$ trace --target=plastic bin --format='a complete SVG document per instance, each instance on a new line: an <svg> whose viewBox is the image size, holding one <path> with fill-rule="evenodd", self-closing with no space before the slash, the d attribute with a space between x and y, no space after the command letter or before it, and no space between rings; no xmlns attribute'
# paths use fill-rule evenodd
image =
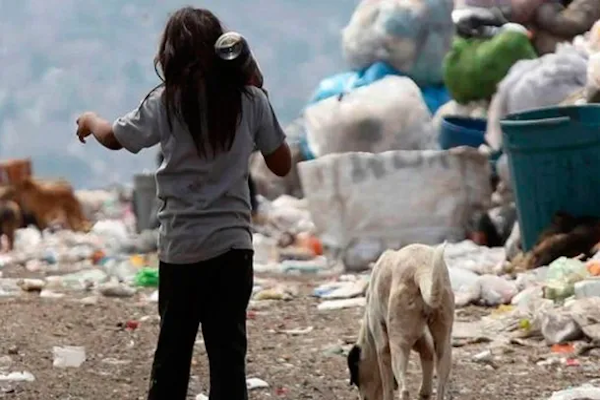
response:
<svg viewBox="0 0 600 400"><path fill-rule="evenodd" d="M157 201L157 188L154 174L138 174L134 176L134 189L133 198L138 232L140 232L152 228L151 223L153 219L152 213L155 211L155 205Z"/></svg>
<svg viewBox="0 0 600 400"><path fill-rule="evenodd" d="M487 126L487 120L483 119L455 116L447 116L442 119L441 125L441 129L439 137L439 143L442 149L446 150L454 147L463 146L468 146L477 148L485 143L485 134Z"/></svg>
<svg viewBox="0 0 600 400"><path fill-rule="evenodd" d="M514 190L524 251L529 251L535 244L540 233L548 227L555 212L563 211L576 216L591 216L600 217L600 105L585 105L583 106L553 107L538 109L510 115L501 122L503 133L504 150L507 155L512 183Z"/></svg>

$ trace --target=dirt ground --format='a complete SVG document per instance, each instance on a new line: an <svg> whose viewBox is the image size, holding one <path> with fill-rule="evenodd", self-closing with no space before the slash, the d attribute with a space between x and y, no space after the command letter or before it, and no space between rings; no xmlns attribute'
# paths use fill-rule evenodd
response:
<svg viewBox="0 0 600 400"><path fill-rule="evenodd" d="M129 299L100 298L96 305L84 305L73 295L60 299L47 299L35 294L27 294L19 297L0 299L0 360L11 367L0 365L0 372L29 371L36 377L34 382L0 383L0 399L45 400L55 399L66 400L144 399L148 384L148 378L158 327L155 304L142 301L140 297ZM357 392L349 386L345 358L342 352L355 337L363 310L358 308L332 311L317 311L318 300L309 296L317 282L300 282L301 293L290 301L278 301L250 311L249 328L250 347L248 358L248 376L262 379L270 384L270 388L252 390L251 399L309 399L332 400L357 399ZM544 344L527 346L507 345L502 349L494 351L495 359L486 364L474 361L473 356L487 349L487 343L454 348L453 389L454 398L465 400L500 400L547 399L551 393L598 377L600 362L597 355L579 358L575 366L559 365L541 366L536 363L550 352ZM85 346L88 360L78 369L59 369L53 367L52 347L65 345ZM189 398L193 400L198 393L207 393L207 359L199 336L192 372ZM414 355L410 371L410 389L415 399L419 383L419 368ZM489 311L470 309L457 313L457 319L470 320ZM125 327L128 321L141 321L134 331ZM283 331L300 329L306 332L293 334Z"/></svg>

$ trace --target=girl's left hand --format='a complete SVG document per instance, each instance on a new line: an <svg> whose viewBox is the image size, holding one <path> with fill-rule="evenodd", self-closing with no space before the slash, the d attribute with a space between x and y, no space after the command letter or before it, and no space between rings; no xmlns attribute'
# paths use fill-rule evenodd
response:
<svg viewBox="0 0 600 400"><path fill-rule="evenodd" d="M92 129L93 123L97 116L94 112L85 112L77 119L76 123L78 126L77 131L77 135L81 143L85 143L85 138L92 134Z"/></svg>

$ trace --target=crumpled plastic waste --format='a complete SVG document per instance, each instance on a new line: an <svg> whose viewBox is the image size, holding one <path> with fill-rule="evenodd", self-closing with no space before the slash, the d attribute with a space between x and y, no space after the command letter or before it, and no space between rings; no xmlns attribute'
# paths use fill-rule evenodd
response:
<svg viewBox="0 0 600 400"><path fill-rule="evenodd" d="M366 67L378 61L386 61L396 69L405 73L422 86L442 83L441 67L443 58L450 47L452 34L454 30L451 14L454 7L454 0L419 0L410 2L395 0L385 0L377 1L363 0L356 9L349 23L344 29L342 38L344 55L352 68L359 69Z"/></svg>
<svg viewBox="0 0 600 400"><path fill-rule="evenodd" d="M359 307L364 307L366 304L366 297L356 297L358 298L344 299L330 300L320 303L316 308L320 311L338 310L341 309Z"/></svg>
<svg viewBox="0 0 600 400"><path fill-rule="evenodd" d="M341 299L346 299L364 296L366 293L367 288L369 284L369 275L361 275L357 276L347 275L340 277L339 281L329 282L321 285L314 290L314 295L317 297L328 300Z"/></svg>
<svg viewBox="0 0 600 400"><path fill-rule="evenodd" d="M86 360L86 355L85 348L80 346L69 346L61 347L55 346L53 349L53 353L54 357L53 366L57 368L79 368Z"/></svg>
<svg viewBox="0 0 600 400"><path fill-rule="evenodd" d="M509 114L547 106L553 106L560 103L573 93L584 88L587 80L588 55L569 44L565 44L558 47L555 53L549 54L537 59L519 61L511 68L509 72L499 84L498 89L492 100L488 114L488 126L486 134L486 140L489 145L496 150L502 149L502 132L499 121Z"/></svg>
<svg viewBox="0 0 600 400"><path fill-rule="evenodd" d="M576 259L572 259L564 257L560 257L549 265L549 269L547 275L547 280L544 286L544 297L553 300L563 300L575 294L574 284L589 277L589 271L584 263Z"/></svg>
<svg viewBox="0 0 600 400"><path fill-rule="evenodd" d="M146 287L158 287L159 283L159 273L158 269L154 268L143 268L138 271L135 277L135 282L137 286Z"/></svg>
<svg viewBox="0 0 600 400"><path fill-rule="evenodd" d="M455 295L455 303L457 307L462 307L474 303L480 299L481 295L481 288L477 283L480 276L469 270L455 267L453 268L449 268L449 274L453 291Z"/></svg>
<svg viewBox="0 0 600 400"><path fill-rule="evenodd" d="M4 373L0 373L0 383L5 382L32 382L36 381L34 375L27 371L22 371L24 372L13 372L5 374Z"/></svg>
<svg viewBox="0 0 600 400"><path fill-rule="evenodd" d="M493 306L505 304L509 304L513 298L518 292L515 282L495 275L484 275L478 278L477 284L480 286L481 297L480 302L488 306Z"/></svg>
<svg viewBox="0 0 600 400"><path fill-rule="evenodd" d="M600 400L600 387L589 384L587 384L577 387L569 388L564 390L558 391L553 393L549 400Z"/></svg>
<svg viewBox="0 0 600 400"><path fill-rule="evenodd" d="M494 274L500 271L500 267L506 256L504 249L500 247L494 248L490 248L483 246L479 246L470 240L466 240L461 242L448 244L445 251L445 258L449 267L457 267L463 269L469 270L479 275L488 274Z"/></svg>
<svg viewBox="0 0 600 400"><path fill-rule="evenodd" d="M438 148L436 135L431 126L431 114L424 100L421 89L409 78L389 75L371 84L358 88L341 97L330 97L306 108L304 114L307 130L307 143L316 158L335 153L360 152L380 153L391 150L418 150Z"/></svg>

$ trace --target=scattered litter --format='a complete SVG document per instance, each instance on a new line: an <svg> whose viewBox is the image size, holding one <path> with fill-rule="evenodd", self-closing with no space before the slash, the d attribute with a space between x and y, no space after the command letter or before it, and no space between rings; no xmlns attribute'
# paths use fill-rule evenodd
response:
<svg viewBox="0 0 600 400"><path fill-rule="evenodd" d="M366 298L362 297L357 298L335 300L331 300L320 303L316 308L321 311L328 310L332 310L348 308L359 307L364 307L366 304Z"/></svg>
<svg viewBox="0 0 600 400"><path fill-rule="evenodd" d="M588 384L573 388L571 388L553 393L549 400L600 400L600 387L593 386Z"/></svg>
<svg viewBox="0 0 600 400"><path fill-rule="evenodd" d="M102 364L103 363L111 365L127 365L131 363L131 361L129 360L121 360L114 358L105 358L102 360Z"/></svg>
<svg viewBox="0 0 600 400"><path fill-rule="evenodd" d="M18 282L18 285L22 290L27 292L40 291L45 287L46 283L44 280L38 279L23 279Z"/></svg>
<svg viewBox="0 0 600 400"><path fill-rule="evenodd" d="M270 387L268 383L260 379L256 378L250 378L246 381L248 389L248 390L252 390L259 389L268 388Z"/></svg>
<svg viewBox="0 0 600 400"><path fill-rule="evenodd" d="M282 333L293 336L303 335L311 333L314 329L313 325L303 329L297 329L285 330L281 331Z"/></svg>
<svg viewBox="0 0 600 400"><path fill-rule="evenodd" d="M25 371L21 372L14 372L6 374L1 374L0 372L0 382L31 382L35 381L35 379L34 375L29 372Z"/></svg>
<svg viewBox="0 0 600 400"><path fill-rule="evenodd" d="M9 356L3 356L1 357L0 358L0 370L9 368L13 363L13 359Z"/></svg>
<svg viewBox="0 0 600 400"><path fill-rule="evenodd" d="M98 290L103 296L110 297L115 297L124 298L131 297L135 295L137 291L133 288L127 285L121 283L115 282L110 282L99 286Z"/></svg>
<svg viewBox="0 0 600 400"><path fill-rule="evenodd" d="M333 300L336 299L348 299L365 295L368 284L368 276L360 276L352 280L348 279L331 282L321 285L314 290L314 295L323 299Z"/></svg>
<svg viewBox="0 0 600 400"><path fill-rule="evenodd" d="M269 289L265 289L258 292L252 298L257 301L266 300L291 300L293 297L293 295L289 289L283 286L280 286Z"/></svg>
<svg viewBox="0 0 600 400"><path fill-rule="evenodd" d="M84 347L72 346L66 346L64 347L54 347L53 350L54 357L53 366L59 368L79 368L86 360L86 353Z"/></svg>
<svg viewBox="0 0 600 400"><path fill-rule="evenodd" d="M66 297L64 296L66 295L62 293L58 293L47 289L42 289L42 291L40 292L40 296L41 298L58 299Z"/></svg>
<svg viewBox="0 0 600 400"><path fill-rule="evenodd" d="M159 280L159 276L158 269L154 268L143 268L136 274L135 278L135 282L137 286L146 287L158 287Z"/></svg>
<svg viewBox="0 0 600 400"><path fill-rule="evenodd" d="M98 297L96 296L90 296L88 297L82 298L79 302L84 305L89 306L96 305L98 302Z"/></svg>

